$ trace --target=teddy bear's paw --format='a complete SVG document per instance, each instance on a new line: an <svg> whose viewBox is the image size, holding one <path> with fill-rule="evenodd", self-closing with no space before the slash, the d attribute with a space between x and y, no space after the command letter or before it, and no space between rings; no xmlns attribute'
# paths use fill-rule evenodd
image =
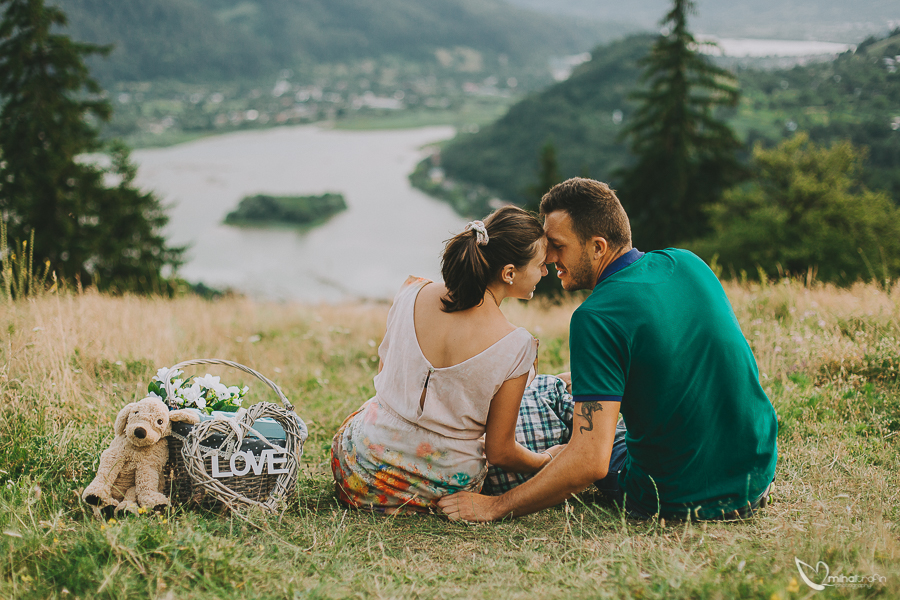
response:
<svg viewBox="0 0 900 600"><path fill-rule="evenodd" d="M168 497L159 493L149 493L140 499L141 506L149 510L162 510L170 505Z"/></svg>
<svg viewBox="0 0 900 600"><path fill-rule="evenodd" d="M103 507L111 505L115 506L119 503L115 500L114 500L108 490L105 490L100 486L91 485L86 489L82 495L82 499L88 504L97 507Z"/></svg>

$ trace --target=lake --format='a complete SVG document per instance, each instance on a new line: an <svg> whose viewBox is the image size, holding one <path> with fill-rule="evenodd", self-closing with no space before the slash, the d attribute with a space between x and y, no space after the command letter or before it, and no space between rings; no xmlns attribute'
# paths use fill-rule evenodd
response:
<svg viewBox="0 0 900 600"><path fill-rule="evenodd" d="M142 188L156 191L169 208L170 222L166 232L172 245L190 244L185 265L178 271L183 278L218 288L230 288L257 298L327 302L391 298L410 273L440 280L440 257L444 241L464 227L466 222L447 205L413 188L406 177L426 153L421 147L454 136L454 128L444 127L380 131L341 131L310 125L214 136L168 148L138 150L131 155L139 168L137 182ZM343 193L349 208L318 227L305 231L288 228L241 228L223 225L223 219L244 196L253 194L292 195L320 194L326 192Z"/></svg>
<svg viewBox="0 0 900 600"><path fill-rule="evenodd" d="M798 40L757 39L743 39L719 38L713 35L697 35L696 39L700 42L712 42L718 44L718 49L702 49L706 53L728 57L751 58L780 57L835 56L848 50L854 49L855 45L829 42Z"/></svg>

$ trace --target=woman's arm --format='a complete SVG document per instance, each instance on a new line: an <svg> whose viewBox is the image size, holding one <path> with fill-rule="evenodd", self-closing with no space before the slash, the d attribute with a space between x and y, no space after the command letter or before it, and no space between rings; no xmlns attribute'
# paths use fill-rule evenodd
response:
<svg viewBox="0 0 900 600"><path fill-rule="evenodd" d="M537 453L529 451L515 440L515 431L518 414L528 375L527 373L517 378L508 380L503 383L491 402L486 425L485 454L491 464L512 472L535 473L552 460L547 453Z"/></svg>

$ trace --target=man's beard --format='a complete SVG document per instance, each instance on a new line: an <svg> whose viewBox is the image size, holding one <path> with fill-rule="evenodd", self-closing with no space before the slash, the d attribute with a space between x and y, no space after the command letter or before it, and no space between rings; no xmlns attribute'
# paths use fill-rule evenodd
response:
<svg viewBox="0 0 900 600"><path fill-rule="evenodd" d="M596 283L594 279L593 266L591 262L589 248L585 247L578 263L569 269L569 273L571 282L571 288L564 288L568 291L583 290L589 290L594 288Z"/></svg>

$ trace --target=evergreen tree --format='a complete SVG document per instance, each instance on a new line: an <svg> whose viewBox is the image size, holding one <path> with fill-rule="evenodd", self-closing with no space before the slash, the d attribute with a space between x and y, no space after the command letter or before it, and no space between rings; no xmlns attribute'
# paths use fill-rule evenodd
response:
<svg viewBox="0 0 900 600"><path fill-rule="evenodd" d="M722 191L740 179L742 171L734 153L742 146L729 127L717 119L714 113L718 107L736 107L739 97L736 80L730 73L710 63L698 50L697 42L687 28L687 14L695 11L693 0L674 0L672 9L662 21L663 31L641 63L645 88L631 95L640 103L622 134L637 160L633 165L622 170L618 177L619 194L632 220L636 246L649 249L664 247L674 243L699 237L708 230L704 207L719 199Z"/></svg>
<svg viewBox="0 0 900 600"><path fill-rule="evenodd" d="M544 194L554 186L562 181L562 177L560 174L555 147L552 141L548 140L542 148L538 160L538 177L537 182L530 186L527 192L528 201L523 208L535 212L539 211L540 202Z"/></svg>
<svg viewBox="0 0 900 600"><path fill-rule="evenodd" d="M527 195L529 199L524 208L529 211L538 212L543 195L555 185L563 180L559 170L555 147L552 141L548 140L542 148L538 161L539 166L537 182L528 188ZM536 286L535 293L544 296L557 297L562 291L561 282L557 276L555 270L550 268L547 276L541 278Z"/></svg>
<svg viewBox="0 0 900 600"><path fill-rule="evenodd" d="M108 53L109 48L75 42L56 31L66 25L66 17L59 8L44 6L44 0L0 0L4 12L0 24L0 141L0 206L8 223L11 239L26 239L33 231L35 256L40 262L49 261L52 269L65 279L77 278L85 285L93 283L104 289L143 291L159 291L165 286L161 272L167 265L174 268L180 264L183 249L167 247L159 231L168 221L156 197L133 187L135 170L123 145L113 150L111 167L105 169L77 158L82 155L101 150L96 124L109 120L111 108L98 84L91 78L84 61L87 56ZM111 178L116 185L106 185Z"/></svg>

